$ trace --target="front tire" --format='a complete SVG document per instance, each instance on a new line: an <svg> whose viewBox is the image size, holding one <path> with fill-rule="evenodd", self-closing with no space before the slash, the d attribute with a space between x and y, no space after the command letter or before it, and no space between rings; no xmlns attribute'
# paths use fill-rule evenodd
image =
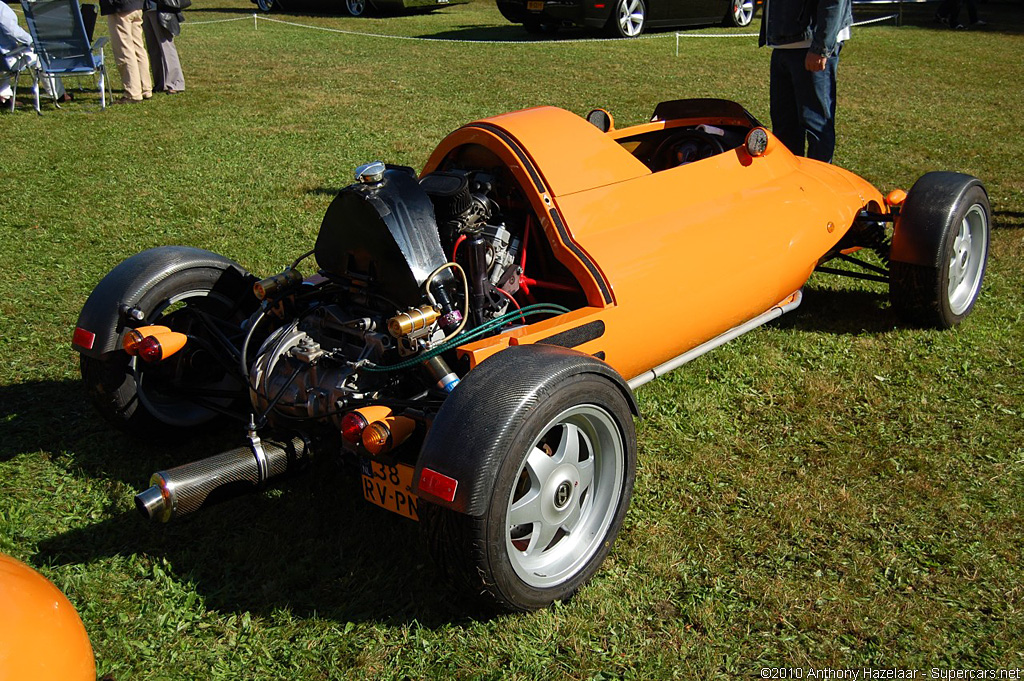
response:
<svg viewBox="0 0 1024 681"><path fill-rule="evenodd" d="M646 5L644 0L617 0L606 27L606 31L613 37L624 38L633 38L642 34L646 26Z"/></svg>
<svg viewBox="0 0 1024 681"><path fill-rule="evenodd" d="M911 190L896 225L893 244L893 259L890 265L890 298L898 315L911 323L934 328L950 328L957 325L969 314L980 294L989 250L991 211L986 192L976 179L953 175L956 185L949 182L950 175L935 173L936 179L928 182L928 174Z"/></svg>
<svg viewBox="0 0 1024 681"><path fill-rule="evenodd" d="M421 506L428 547L439 568L469 597L481 596L491 605L504 610L530 611L570 597L593 576L611 549L628 507L635 476L636 444L630 408L619 388L606 378L589 374L576 374L554 385L547 398L521 420L499 466L495 485L482 517L473 517L426 504Z"/></svg>
<svg viewBox="0 0 1024 681"><path fill-rule="evenodd" d="M345 8L347 13L353 17L361 17L366 15L368 10L368 0L345 0Z"/></svg>
<svg viewBox="0 0 1024 681"><path fill-rule="evenodd" d="M753 0L730 0L729 9L725 17L723 22L725 26L736 27L746 27L752 22L756 9L755 4Z"/></svg>

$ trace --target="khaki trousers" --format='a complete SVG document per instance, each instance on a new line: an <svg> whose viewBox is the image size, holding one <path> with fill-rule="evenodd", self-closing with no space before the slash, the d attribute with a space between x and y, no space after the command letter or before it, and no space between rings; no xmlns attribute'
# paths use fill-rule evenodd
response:
<svg viewBox="0 0 1024 681"><path fill-rule="evenodd" d="M125 13L107 15L108 27L115 59L126 94L132 100L141 100L152 96L152 83L149 59L144 41L143 24L143 13L141 9Z"/></svg>

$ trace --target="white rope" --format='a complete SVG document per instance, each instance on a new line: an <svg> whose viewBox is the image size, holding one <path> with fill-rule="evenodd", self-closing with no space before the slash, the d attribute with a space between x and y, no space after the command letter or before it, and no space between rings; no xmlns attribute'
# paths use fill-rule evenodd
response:
<svg viewBox="0 0 1024 681"><path fill-rule="evenodd" d="M899 14L893 14L885 16L859 22L855 22L852 26L861 26L880 22L885 21L892 19L898 19Z"/></svg>
<svg viewBox="0 0 1024 681"><path fill-rule="evenodd" d="M732 38L737 37L742 38L759 37L759 33L713 33L715 34L681 33L675 33L676 43L676 56L679 57L679 42L680 38ZM898 14L892 14L877 18L853 23L852 26L862 26L898 18ZM876 0L879 2L892 2L892 0Z"/></svg>
<svg viewBox="0 0 1024 681"><path fill-rule="evenodd" d="M247 21L250 17L248 16L235 18L218 20L200 21L187 21L181 24L183 26L187 25L192 26L208 24L242 21Z"/></svg>

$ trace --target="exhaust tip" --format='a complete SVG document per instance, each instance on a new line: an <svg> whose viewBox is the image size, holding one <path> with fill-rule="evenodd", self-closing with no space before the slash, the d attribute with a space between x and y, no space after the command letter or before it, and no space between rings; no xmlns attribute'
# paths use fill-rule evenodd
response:
<svg viewBox="0 0 1024 681"><path fill-rule="evenodd" d="M165 499L159 486L155 485L134 496L134 499L136 508L142 516L148 520L158 520L165 521L166 511L167 511Z"/></svg>

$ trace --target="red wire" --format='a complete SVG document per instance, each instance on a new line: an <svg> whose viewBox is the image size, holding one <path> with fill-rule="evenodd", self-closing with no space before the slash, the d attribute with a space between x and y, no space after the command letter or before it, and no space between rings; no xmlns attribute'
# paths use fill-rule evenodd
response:
<svg viewBox="0 0 1024 681"><path fill-rule="evenodd" d="M522 313L521 307L511 294L500 288L494 287L496 291L508 299L516 309L520 311L520 317L524 324L526 323L525 317Z"/></svg>
<svg viewBox="0 0 1024 681"><path fill-rule="evenodd" d="M458 237L453 247L452 262L456 262L456 258L457 252L459 245L468 237L464 234Z"/></svg>

